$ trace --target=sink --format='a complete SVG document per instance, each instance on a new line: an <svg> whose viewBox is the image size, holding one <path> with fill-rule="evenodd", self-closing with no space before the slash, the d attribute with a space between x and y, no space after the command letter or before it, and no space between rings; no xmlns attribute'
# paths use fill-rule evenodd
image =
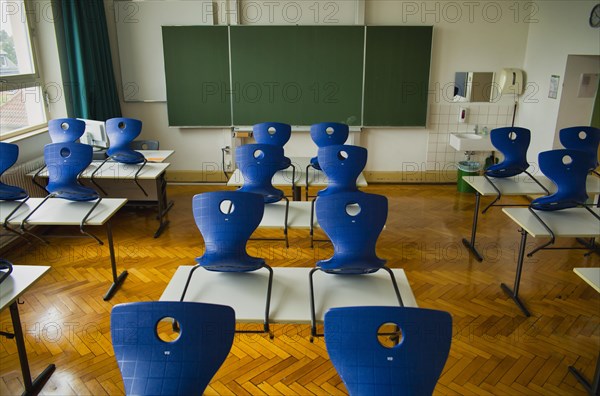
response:
<svg viewBox="0 0 600 396"><path fill-rule="evenodd" d="M490 140L489 135L479 135L472 133L454 133L450 134L450 138L449 142L450 146L459 151L491 151L495 150L495 149Z"/></svg>

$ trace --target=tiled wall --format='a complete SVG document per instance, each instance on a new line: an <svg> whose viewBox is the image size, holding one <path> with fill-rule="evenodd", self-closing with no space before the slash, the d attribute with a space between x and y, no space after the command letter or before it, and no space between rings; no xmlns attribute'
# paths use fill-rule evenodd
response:
<svg viewBox="0 0 600 396"><path fill-rule="evenodd" d="M428 124L429 136L427 158L427 170L444 170L455 168L458 161L466 160L465 153L457 151L449 145L449 138L451 133L460 132L458 133L473 132L476 124L481 132L483 127L487 127L488 131L497 127L511 126L514 105L510 104L464 103L453 103L451 104L431 104ZM476 152L470 159L483 163L490 152ZM458 123L459 107L468 108L468 114L465 123Z"/></svg>

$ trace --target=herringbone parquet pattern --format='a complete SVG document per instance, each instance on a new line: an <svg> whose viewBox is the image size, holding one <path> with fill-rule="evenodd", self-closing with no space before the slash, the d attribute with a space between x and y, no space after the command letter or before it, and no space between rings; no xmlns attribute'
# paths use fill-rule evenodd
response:
<svg viewBox="0 0 600 396"><path fill-rule="evenodd" d="M519 234L516 226L497 208L482 217L478 235L479 246L486 259L482 264L472 259L459 240L469 235L474 201L472 194L456 194L454 186L370 186L367 191L388 195L390 207L387 225L378 243L378 253L392 267L405 268L419 306L450 311L454 321L454 336L450 355L435 394L466 395L584 395L583 389L568 372L567 367L573 364L591 378L600 347L600 296L571 271L575 266L600 266L599 256L583 257L582 251L543 251L525 261L520 293L534 316L525 318L499 287L500 282L513 283ZM115 395L123 393L120 375L111 349L109 314L112 305L125 302L157 300L179 265L189 265L203 252L203 242L191 216L191 198L193 194L221 187L169 186L169 195L176 203L169 216L172 223L159 239L151 238L156 222L153 211L124 209L114 218L113 227L119 269L128 269L129 275L122 288L110 302L101 301L111 279L107 248L82 238L52 238L50 246L26 245L3 250L2 255L17 264L43 264L52 266L52 270L26 294L20 307L31 367L34 375L52 361L58 368L42 392L49 395ZM229 357L206 391L206 395L345 395L345 388L328 359L323 340L310 344L308 325L274 325L275 337L272 341L262 335L237 335ZM312 266L316 259L328 257L332 247L322 243L310 250L307 231L290 230L290 249L285 249L282 242L251 241L248 248L253 254L265 257L271 266ZM20 394L23 389L14 341L0 338L0 395ZM0 330L11 330L10 318L7 311L0 313ZM562 245L576 245L572 240L559 240ZM281 233L260 231L262 237Z"/></svg>

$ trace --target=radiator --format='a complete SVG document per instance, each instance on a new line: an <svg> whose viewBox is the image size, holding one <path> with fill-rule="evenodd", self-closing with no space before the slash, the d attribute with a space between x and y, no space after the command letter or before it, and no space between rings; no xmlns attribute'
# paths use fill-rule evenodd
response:
<svg viewBox="0 0 600 396"><path fill-rule="evenodd" d="M29 173L37 170L45 165L43 155L34 159L20 164L14 165L3 174L1 178L2 182L11 185L20 187L26 190L31 197L44 197L48 194L45 190L34 184L32 178L26 175Z"/></svg>

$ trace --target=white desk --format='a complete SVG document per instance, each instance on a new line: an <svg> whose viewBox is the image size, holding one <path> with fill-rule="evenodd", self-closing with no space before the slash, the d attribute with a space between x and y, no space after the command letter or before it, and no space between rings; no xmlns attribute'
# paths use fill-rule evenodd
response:
<svg viewBox="0 0 600 396"><path fill-rule="evenodd" d="M496 198L482 211L483 215L491 206L516 206L514 205L495 205L502 195L511 196L542 195L546 195L545 190L528 176L523 174L514 177L506 178L491 178L495 184L493 186L484 176L466 176L462 179L468 184L475 189L475 204L471 235L470 241L463 237L462 242L478 261L482 261L483 257L477 250L475 245L481 196L492 196ZM593 195L600 194L600 178L590 174L587 179L586 187L588 195ZM536 180L551 193L556 192L556 187L553 182L543 175L536 176Z"/></svg>
<svg viewBox="0 0 600 396"><path fill-rule="evenodd" d="M569 370L584 387L590 396L600 395L600 353L597 360L593 380L591 383L573 366L569 366ZM587 283L600 293L600 268L596 267L597 268L574 268L574 272Z"/></svg>
<svg viewBox="0 0 600 396"><path fill-rule="evenodd" d="M113 282L103 300L109 300L127 276L127 271L123 271L120 275L117 275L116 262L110 218L128 201L126 199L110 198L104 198L93 211L83 225L82 221L96 201L77 202L56 198L50 198L27 220L26 225L80 226L83 233L83 226L105 226L110 256ZM30 198L10 218L7 223L13 226L20 226L23 220L42 202L44 198ZM19 202L9 201L0 201L0 220L3 224L8 215L18 206Z"/></svg>
<svg viewBox="0 0 600 396"><path fill-rule="evenodd" d="M227 273L207 271L200 268L194 274L186 295L185 301L207 302L232 306L236 313L236 320L245 323L263 323L265 314L264 310L268 278L268 272L264 269L246 273ZM314 275L316 311L316 319L322 322L325 313L330 307L347 306L363 306L382 305L397 306L398 302L388 273L380 269L377 273L365 275L333 275L317 271ZM311 323L309 277L310 268L274 267L270 312L270 323ZM159 300L163 301L179 301L188 274L193 266L180 266L167 286ZM417 304L403 269L393 269L403 301L405 306L416 307Z"/></svg>
<svg viewBox="0 0 600 396"><path fill-rule="evenodd" d="M159 224L158 228L155 232L154 237L158 237L169 223L165 216L173 206L173 202L169 202L167 198L165 173L170 163L147 163L135 177L142 164L126 164L110 161L104 163L97 173L93 175L103 161L93 161L81 174L79 180L83 185L101 192L105 197L126 198L131 205L144 205L150 204L157 207ZM36 172L30 172L27 176L34 177L35 184L41 184L35 181L39 178L48 179L47 169L43 169L36 177ZM148 193L147 197L144 192Z"/></svg>
<svg viewBox="0 0 600 396"><path fill-rule="evenodd" d="M37 395L41 390L55 370L55 364L49 364L39 376L32 380L27 356L23 332L19 315L17 299L24 293L47 272L51 268L48 266L35 266L15 265L12 272L9 277L0 284L0 312L8 306L10 311L21 369L25 388L24 395Z"/></svg>
<svg viewBox="0 0 600 396"><path fill-rule="evenodd" d="M593 238L600 237L600 221L596 218L584 208L574 208L551 212L536 211L540 218L547 224L557 237ZM535 238L540 237L551 237L551 235L535 217L531 213L528 208L505 208L501 210L510 217L521 229L521 240L519 250L516 272L513 291L503 283L501 285L502 290L511 297L524 314L529 318L530 314L518 296L520 279L524 260L527 238L528 234ZM594 208L595 213L600 214L600 208Z"/></svg>
<svg viewBox="0 0 600 396"><path fill-rule="evenodd" d="M299 189L302 187L308 189L309 186L318 186L320 187L327 186L328 182L324 172L315 170L308 172L308 184L306 171L310 161L310 157L289 157L296 168L294 183L292 183L292 169L290 168L276 172L272 179L272 186L291 187L295 187L294 196L295 201L301 200L301 193ZM243 186L243 176L239 168L237 168L227 182L227 186ZM368 185L362 172L357 179L357 187L365 187Z"/></svg>
<svg viewBox="0 0 600 396"><path fill-rule="evenodd" d="M135 150L143 154L147 161L150 162L159 163L163 162L174 153L174 150Z"/></svg>
<svg viewBox="0 0 600 396"><path fill-rule="evenodd" d="M289 204L287 228L302 229L310 229L311 206L311 202L301 201L291 201ZM261 228L285 228L285 201L281 201L273 204L266 204L263 217L258 227ZM313 223L314 228L318 228L318 223L315 216Z"/></svg>

